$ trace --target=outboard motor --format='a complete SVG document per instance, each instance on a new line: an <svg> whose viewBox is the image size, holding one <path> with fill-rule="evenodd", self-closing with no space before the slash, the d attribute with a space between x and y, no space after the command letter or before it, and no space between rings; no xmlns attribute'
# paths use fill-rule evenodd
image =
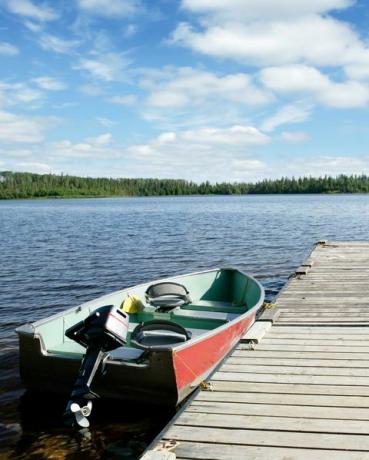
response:
<svg viewBox="0 0 369 460"><path fill-rule="evenodd" d="M128 331L129 319L128 315L121 310L114 306L109 305L98 308L84 320L71 327L66 331L65 335L69 338L75 341L87 349L81 364L77 378L74 384L72 392L64 414L66 423L73 426L77 425L84 428L89 427L89 422L87 418L91 413L92 407L92 400L99 396L91 390L92 381L101 363L108 356L108 352L125 345Z"/></svg>

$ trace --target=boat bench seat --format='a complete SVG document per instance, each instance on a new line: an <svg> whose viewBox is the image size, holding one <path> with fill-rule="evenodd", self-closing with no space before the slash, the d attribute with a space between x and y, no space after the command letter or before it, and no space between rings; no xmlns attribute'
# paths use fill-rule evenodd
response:
<svg viewBox="0 0 369 460"><path fill-rule="evenodd" d="M193 310L181 308L173 312L173 317L183 317L196 318L210 320L215 320L227 322L232 320L238 316L239 314L220 312L194 310Z"/></svg>
<svg viewBox="0 0 369 460"><path fill-rule="evenodd" d="M232 313L236 313L241 314L247 309L247 305L245 303L241 305L236 305L232 302L224 301L202 300L196 300L191 303L181 307L182 309L191 310L209 311L213 312Z"/></svg>

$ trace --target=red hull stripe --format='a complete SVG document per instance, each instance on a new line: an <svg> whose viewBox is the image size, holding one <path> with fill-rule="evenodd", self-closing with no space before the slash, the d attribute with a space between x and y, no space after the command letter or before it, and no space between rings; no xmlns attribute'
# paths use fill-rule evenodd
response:
<svg viewBox="0 0 369 460"><path fill-rule="evenodd" d="M174 365L176 376L177 388L180 390L189 385L198 377L204 374L216 365L232 348L240 339L246 330L250 327L254 320L255 314L253 314L240 321L215 335L194 344L186 348L180 350L174 353Z"/></svg>

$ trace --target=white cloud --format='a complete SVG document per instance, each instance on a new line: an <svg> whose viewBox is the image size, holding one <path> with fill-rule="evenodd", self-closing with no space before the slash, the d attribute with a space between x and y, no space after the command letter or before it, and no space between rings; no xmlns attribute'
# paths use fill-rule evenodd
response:
<svg viewBox="0 0 369 460"><path fill-rule="evenodd" d="M270 138L252 126L231 126L227 128L205 128L163 133L144 144L134 144L125 149L126 162L133 165L131 171L137 170L137 175L182 178L200 181L205 180L244 180L254 178L261 172L265 170L266 166L262 160L253 157L253 150L270 142ZM141 173L139 173L138 165L141 165Z"/></svg>
<svg viewBox="0 0 369 460"><path fill-rule="evenodd" d="M320 177L324 175L329 175L334 176L342 174L369 174L369 158L364 156L362 157L337 156L331 155L315 155L313 156L294 157L285 162L284 166L278 163L274 177L281 177L282 175L291 177L292 176L298 177L307 176Z"/></svg>
<svg viewBox="0 0 369 460"><path fill-rule="evenodd" d="M283 131L280 136L281 140L287 143L303 143L309 140L310 138L308 134L304 132L300 131Z"/></svg>
<svg viewBox="0 0 369 460"><path fill-rule="evenodd" d="M137 101L137 97L135 95L131 94L126 94L128 95L117 95L112 97L108 99L110 103L121 105L131 106L135 105Z"/></svg>
<svg viewBox="0 0 369 460"><path fill-rule="evenodd" d="M83 58L75 68L86 72L95 79L101 80L106 82L119 81L123 80L127 75L127 69L129 62L118 53L110 52L97 56L94 58Z"/></svg>
<svg viewBox="0 0 369 460"><path fill-rule="evenodd" d="M196 51L216 57L231 58L245 63L259 66L268 65L277 65L303 62L320 66L328 66L347 65L355 63L369 62L369 50L356 33L347 24L328 17L312 16L303 16L292 21L282 20L271 22L263 20L247 22L234 21L215 24L206 24L204 29L196 30L186 23L180 24L172 35L172 42L190 47Z"/></svg>
<svg viewBox="0 0 369 460"><path fill-rule="evenodd" d="M209 13L223 18L225 17L235 19L256 19L265 18L263 19L293 17L318 13L323 13L333 9L339 9L346 8L352 4L354 0L278 0L278 2L274 0L247 0L247 5L244 0L182 0L182 7L196 13Z"/></svg>
<svg viewBox="0 0 369 460"><path fill-rule="evenodd" d="M369 103L369 86L362 83L353 81L335 82L333 81L316 69L305 65L292 65L286 66L266 68L261 71L261 79L265 86L275 91L286 93L311 93L322 103L329 106L340 108L363 107Z"/></svg>
<svg viewBox="0 0 369 460"><path fill-rule="evenodd" d="M271 96L268 92L257 88L252 79L249 75L243 73L231 74L219 76L210 72L189 67L185 67L174 69L170 68L166 69L156 75L155 73L149 73L141 82L142 87L149 90L149 95L146 102L149 106L161 108L177 108L186 106L203 105L205 101L213 101L217 99L238 104L252 105L265 104L271 100Z"/></svg>
<svg viewBox="0 0 369 460"><path fill-rule="evenodd" d="M91 159L112 159L117 158L121 155L119 150L114 145L111 133L106 133L95 137L86 139L78 143L73 143L69 140L64 140L52 143L49 146L50 154L55 158L63 159L68 158Z"/></svg>
<svg viewBox="0 0 369 460"><path fill-rule="evenodd" d="M263 145L269 143L269 137L262 133L257 129L250 126L236 126L238 125L223 129L217 128L206 128L194 130L189 130L182 133L180 137L185 141L187 141L199 144L224 144L229 146L233 145L238 146Z"/></svg>
<svg viewBox="0 0 369 460"><path fill-rule="evenodd" d="M37 89L30 87L26 82L18 83L9 83L0 81L0 105L5 106L12 106L18 104L29 103L39 101L43 98L44 94Z"/></svg>
<svg viewBox="0 0 369 460"><path fill-rule="evenodd" d="M0 141L7 143L38 143L44 140L44 131L50 126L50 119L38 117L29 117L20 115L16 115L5 111L0 111Z"/></svg>
<svg viewBox="0 0 369 460"><path fill-rule="evenodd" d="M0 55L7 56L14 56L20 53L17 47L13 45L6 42L0 42Z"/></svg>
<svg viewBox="0 0 369 460"><path fill-rule="evenodd" d="M123 36L126 38L130 38L134 36L137 33L138 27L136 24L131 24L133 23L127 25L123 31Z"/></svg>
<svg viewBox="0 0 369 460"><path fill-rule="evenodd" d="M42 5L36 5L29 0L9 0L6 2L9 11L15 14L36 20L42 22L51 21L57 19L59 16L59 14L49 6L44 4Z"/></svg>
<svg viewBox="0 0 369 460"><path fill-rule="evenodd" d="M15 171L26 172L30 172L42 174L47 173L51 173L52 171L55 173L57 172L51 168L51 166L45 163L39 162L16 162L12 164L11 170Z"/></svg>
<svg viewBox="0 0 369 460"><path fill-rule="evenodd" d="M99 146L103 146L110 145L112 142L112 134L110 133L105 133L95 137L91 138L87 138L86 141L87 142L92 145Z"/></svg>
<svg viewBox="0 0 369 460"><path fill-rule="evenodd" d="M39 38L39 44L44 50L51 51L62 54L68 54L72 52L78 45L79 47L80 42L73 40L68 40L49 34L43 33Z"/></svg>
<svg viewBox="0 0 369 460"><path fill-rule="evenodd" d="M41 76L43 77L38 77L33 79L34 82L42 89L49 91L60 91L66 89L66 85L61 81L57 79L51 77L45 76Z"/></svg>
<svg viewBox="0 0 369 460"><path fill-rule="evenodd" d="M114 18L118 18L127 16L131 16L137 13L140 9L140 5L139 1L135 0L78 0L78 4L82 10L94 15L107 17Z"/></svg>
<svg viewBox="0 0 369 460"><path fill-rule="evenodd" d="M287 124L293 124L300 123L308 119L311 112L310 107L299 105L289 104L284 106L280 109L273 115L264 120L261 127L266 132L272 131L276 128L282 125Z"/></svg>
<svg viewBox="0 0 369 460"><path fill-rule="evenodd" d="M119 124L117 121L114 121L106 117L96 117L96 119L100 125L104 126L106 128L111 128L111 127L116 125Z"/></svg>

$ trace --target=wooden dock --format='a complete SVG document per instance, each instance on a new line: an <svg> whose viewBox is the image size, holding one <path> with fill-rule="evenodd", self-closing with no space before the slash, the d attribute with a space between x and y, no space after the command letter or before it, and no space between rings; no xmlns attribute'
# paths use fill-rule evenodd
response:
<svg viewBox="0 0 369 460"><path fill-rule="evenodd" d="M323 243L317 245L307 260L296 272L277 298L274 307L264 312L258 321L210 379L211 389L197 392L190 402L164 430L144 458L223 460L312 460L328 458L332 460L369 460L369 243ZM169 440L177 445L171 454L166 448Z"/></svg>

